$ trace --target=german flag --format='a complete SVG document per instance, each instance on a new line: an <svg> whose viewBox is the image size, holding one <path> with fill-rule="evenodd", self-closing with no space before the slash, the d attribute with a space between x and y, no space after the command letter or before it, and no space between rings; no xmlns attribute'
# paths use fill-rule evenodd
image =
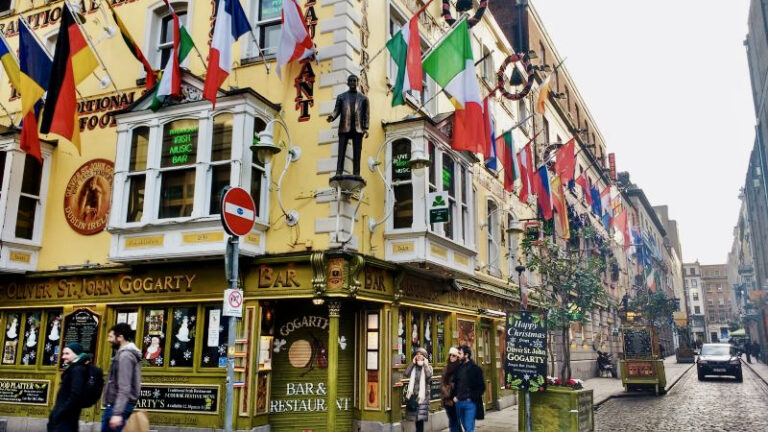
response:
<svg viewBox="0 0 768 432"><path fill-rule="evenodd" d="M133 56L142 63L146 73L146 81L145 88L148 90L155 86L156 80L155 73L148 61L144 56L138 45L130 34L127 28L117 14L110 1L105 2L109 8L118 27L121 33L121 35L126 45Z"/></svg>
<svg viewBox="0 0 768 432"><path fill-rule="evenodd" d="M77 120L77 99L76 86L95 70L98 63L69 8L66 1L62 11L61 26L58 34L50 77L50 81L41 123L40 132L44 134L54 133L70 141L80 153L80 144L79 127Z"/></svg>

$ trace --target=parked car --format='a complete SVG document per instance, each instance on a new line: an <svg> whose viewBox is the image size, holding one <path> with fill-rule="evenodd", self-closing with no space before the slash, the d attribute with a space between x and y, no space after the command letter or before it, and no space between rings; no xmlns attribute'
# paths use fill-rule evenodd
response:
<svg viewBox="0 0 768 432"><path fill-rule="evenodd" d="M734 376L737 382L743 382L742 369L738 351L734 346L724 343L709 343L702 346L700 355L697 360L697 365L698 379L703 380L706 375L715 375Z"/></svg>

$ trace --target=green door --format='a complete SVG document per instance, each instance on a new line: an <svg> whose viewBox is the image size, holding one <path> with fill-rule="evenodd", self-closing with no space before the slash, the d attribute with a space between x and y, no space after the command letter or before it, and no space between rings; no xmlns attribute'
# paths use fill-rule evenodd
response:
<svg viewBox="0 0 768 432"><path fill-rule="evenodd" d="M326 413L330 403L335 403L337 408L337 431L352 431L354 364L354 312L342 310L339 326L340 340L328 341L328 309L324 306L315 306L308 302L284 301L277 306L275 316L276 322L273 348L270 410L269 421L272 432L326 431ZM328 386L328 343L339 343L338 389L336 402L327 400Z"/></svg>

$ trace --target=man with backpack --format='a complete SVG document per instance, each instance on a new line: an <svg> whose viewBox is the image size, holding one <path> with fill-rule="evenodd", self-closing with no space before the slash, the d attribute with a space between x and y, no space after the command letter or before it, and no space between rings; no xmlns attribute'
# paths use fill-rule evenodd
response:
<svg viewBox="0 0 768 432"><path fill-rule="evenodd" d="M64 370L62 374L61 381L54 406L50 414L47 428L47 432L78 432L79 420L81 409L91 405L85 405L84 401L88 391L89 371L89 355L85 353L82 344L75 342L70 342L62 349L62 358Z"/></svg>
<svg viewBox="0 0 768 432"><path fill-rule="evenodd" d="M108 330L108 342L117 350L112 360L102 399L105 408L102 414L102 425L101 432L121 432L131 414L140 395L141 377L141 352L133 342L133 331L128 323L119 323Z"/></svg>

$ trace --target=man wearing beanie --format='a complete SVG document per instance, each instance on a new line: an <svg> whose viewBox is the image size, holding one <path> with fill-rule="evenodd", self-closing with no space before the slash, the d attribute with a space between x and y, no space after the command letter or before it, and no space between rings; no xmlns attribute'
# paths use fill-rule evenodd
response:
<svg viewBox="0 0 768 432"><path fill-rule="evenodd" d="M64 348L61 353L64 370L62 374L61 381L54 406L50 414L47 428L48 432L78 432L81 409L80 401L86 390L86 385L88 378L88 372L85 365L90 357L84 351L83 346L76 342L70 342Z"/></svg>
<svg viewBox="0 0 768 432"><path fill-rule="evenodd" d="M106 407L102 413L102 427L101 432L121 432L133 410L140 394L141 374L141 353L133 342L133 331L127 323L118 323L108 331L108 341L117 351L112 360L102 399L103 403Z"/></svg>

